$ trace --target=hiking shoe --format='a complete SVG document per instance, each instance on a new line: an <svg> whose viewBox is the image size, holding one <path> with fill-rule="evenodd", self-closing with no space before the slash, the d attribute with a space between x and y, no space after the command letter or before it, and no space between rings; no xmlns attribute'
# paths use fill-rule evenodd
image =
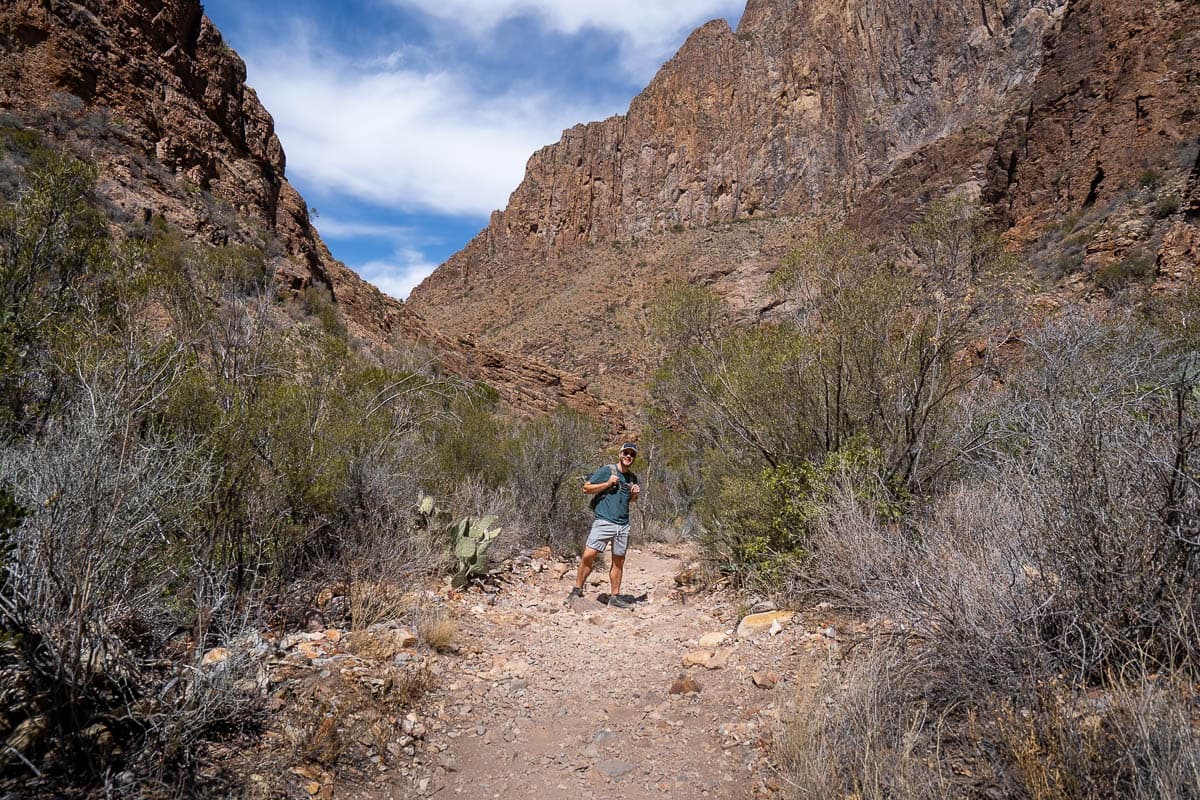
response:
<svg viewBox="0 0 1200 800"><path fill-rule="evenodd" d="M568 595L567 600L568 604L572 600L576 598L583 598L584 596L583 591L577 587L573 587Z"/></svg>
<svg viewBox="0 0 1200 800"><path fill-rule="evenodd" d="M634 604L624 599L619 595L611 595L608 599L607 604L608 606L622 609L631 609Z"/></svg>

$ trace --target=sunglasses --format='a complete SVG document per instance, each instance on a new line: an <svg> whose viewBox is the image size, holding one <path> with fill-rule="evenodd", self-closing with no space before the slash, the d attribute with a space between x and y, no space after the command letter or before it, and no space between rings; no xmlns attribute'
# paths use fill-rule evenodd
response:
<svg viewBox="0 0 1200 800"><path fill-rule="evenodd" d="M636 453L628 452L620 452L620 457L636 458Z"/></svg>

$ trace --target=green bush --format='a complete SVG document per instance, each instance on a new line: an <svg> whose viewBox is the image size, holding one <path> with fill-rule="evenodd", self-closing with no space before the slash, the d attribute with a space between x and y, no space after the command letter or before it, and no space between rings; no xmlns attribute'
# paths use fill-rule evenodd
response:
<svg viewBox="0 0 1200 800"><path fill-rule="evenodd" d="M941 491L894 522L840 485L832 501L810 522L809 557L792 577L805 600L821 599L863 614L874 634L838 636L847 656L814 691L801 693L801 713L779 736L781 759L800 792L815 797L973 797L983 785L1004 796L1113 798L1192 797L1200 773L1200 754L1194 730L1195 680L1200 671L1200 590L1195 532L1200 519L1198 375L1186 329L1156 319L1154 328L1126 313L1071 311L1026 333L1023 351L1006 373L1003 387L982 395L973 411L989 434L965 462L958 485ZM968 776L956 766L975 764Z"/></svg>
<svg viewBox="0 0 1200 800"><path fill-rule="evenodd" d="M1139 247L1127 252L1122 258L1116 259L1096 270L1093 277L1096 284L1110 294L1115 294L1133 285L1146 284L1152 281L1155 274L1155 257L1148 249Z"/></svg>
<svg viewBox="0 0 1200 800"><path fill-rule="evenodd" d="M155 220L115 245L90 195L94 169L53 153L34 151L28 159L22 192L0 212L0 416L0 665L7 685L0 695L0 740L21 741L21 756L40 774L37 791L53 796L102 791L130 796L197 784L205 743L254 725L259 697L247 689L241 659L218 673L199 668L199 656L211 646L238 640L273 607L276 625L299 621L291 586L298 577L341 572L344 576L409 574L438 565L428 537L415 529L412 513L434 441L460 397L490 414L495 397L417 369L386 369L367 364L349 348L331 303L311 299L320 329L289 323L258 247L205 248ZM0 756L0 781L28 779L29 767L9 752ZM503 435L463 451L503 465ZM169 650L165 644L180 630L190 637L187 653ZM470 439L472 424L455 434ZM471 469L447 455L458 471Z"/></svg>
<svg viewBox="0 0 1200 800"><path fill-rule="evenodd" d="M507 455L508 424L501 416L497 407L498 396L486 386L477 385L456 392L445 405L445 414L429 426L425 434L430 467L423 481L424 488L430 493L456 486L469 479L479 479L486 487L499 488L508 477L510 465Z"/></svg>
<svg viewBox="0 0 1200 800"><path fill-rule="evenodd" d="M506 527L523 536L530 545L548 544L560 551L574 551L581 542L590 516L580 489L579 477L595 467L596 444L602 437L597 421L561 405L551 414L537 417L522 423L508 446L510 468L506 483L513 495L516 518Z"/></svg>
<svg viewBox="0 0 1200 800"><path fill-rule="evenodd" d="M960 396L986 375L1003 323L1010 263L978 217L956 205L940 207L911 233L911 244L926 262L919 273L902 270L849 231L838 230L803 244L773 278L773 286L792 319L739 329L729 326L717 297L698 287L669 287L653 321L666 347L650 393L655 414L665 427L682 432L681 450L702 466L705 499L699 506L717 560L739 573L797 547L771 529L771 520L789 513L782 504L790 476L809 476L853 454L871 453L872 477L868 480L888 507L903 507L907 497L931 493L952 478L973 431L955 421ZM746 512L722 521L716 514L742 495Z"/></svg>
<svg viewBox="0 0 1200 800"><path fill-rule="evenodd" d="M326 334L336 338L344 338L346 334L346 329L338 313L334 303L331 290L323 286L314 285L305 289L303 296L303 308L306 314L316 318L319 322L321 328Z"/></svg>
<svg viewBox="0 0 1200 800"><path fill-rule="evenodd" d="M14 202L0 209L0 433L22 433L37 429L51 415L61 387L61 377L50 364L56 351L67 345L76 323L86 319L105 294L103 283L111 268L111 251L105 221L93 203L96 169L62 154L39 148L32 151L24 185Z"/></svg>
<svg viewBox="0 0 1200 800"><path fill-rule="evenodd" d="M872 507L878 519L897 520L903 508L897 498L904 493L881 483L881 453L858 437L841 450L828 454L821 463L808 462L764 468L755 477L739 473L721 474L701 504L703 515L709 523L702 542L724 572L739 576L743 583L759 585L770 591L779 591L790 574L803 569L810 554L812 526L825 515L838 490L848 490L856 499Z"/></svg>
<svg viewBox="0 0 1200 800"><path fill-rule="evenodd" d="M1155 206L1154 215L1157 219L1164 219L1175 214L1179 211L1182 202L1180 196L1171 194L1163 196L1158 199Z"/></svg>

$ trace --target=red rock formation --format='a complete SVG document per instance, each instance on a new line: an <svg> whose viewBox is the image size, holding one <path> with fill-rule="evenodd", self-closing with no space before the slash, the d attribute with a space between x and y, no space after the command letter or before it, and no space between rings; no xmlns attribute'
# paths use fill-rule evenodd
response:
<svg viewBox="0 0 1200 800"><path fill-rule="evenodd" d="M979 132L953 160L937 159L938 180L982 183L993 143L1038 70L1044 33L1053 26L1066 0L965 3L949 1L857 0L848 4L811 0L750 0L736 33L719 19L696 30L623 115L567 130L561 141L534 154L506 210L494 214L487 228L414 291L409 302L443 330L514 342L525 351L595 377L603 367L585 344L556 355L557 330L571 328L571 310L548 302L527 310L526 296L581 295L584 286L612 287L600 294L623 306L637 305L648 286L657 282L665 265L639 255L664 249L647 243L677 231L737 221L792 216L835 220L893 171L966 129ZM750 242L746 249L734 248L726 272L763 267L760 248ZM667 261L695 263L705 255L668 245ZM615 266L608 245L628 243L627 259ZM687 267L670 274L694 279ZM491 298L505 299L488 313ZM759 280L747 273L738 285Z"/></svg>
<svg viewBox="0 0 1200 800"><path fill-rule="evenodd" d="M1015 224L1026 224L1040 217L1062 216L1096 204L1103 204L1140 187L1144 177L1161 182L1171 173L1200 172L1200 4L1167 0L1132 3L1119 0L1073 0L1059 30L1046 41L1047 59L1036 80L1026 108L1013 117L998 146L993 191ZM1195 208L1200 210L1195 176L1187 191Z"/></svg>
<svg viewBox="0 0 1200 800"><path fill-rule="evenodd" d="M1162 191L1182 194L1181 219L1160 221L1171 209L1145 193L1118 214L1121 233L1087 243L1085 271L1147 248L1159 253L1159 274L1183 276L1196 241L1200 84L1199 5L1185 0L985 0L980 3L892 0L750 0L736 32L719 20L698 29L621 116L569 129L558 143L533 154L522 183L484 231L414 291L409 302L440 329L496 341L589 376L610 396L644 373L645 348L622 362L594 344L598 334L635 342L644 334L647 295L668 278L713 284L745 315L768 307L761 286L795 239L813 227L847 219L855 226L880 229L906 224L925 201L952 191L992 202L1029 231L1015 231L1015 241L1032 242L1055 216L1124 198L1147 171L1161 175ZM755 220L756 237L728 223ZM1080 237L1100 231L1102 220L1090 220Z"/></svg>

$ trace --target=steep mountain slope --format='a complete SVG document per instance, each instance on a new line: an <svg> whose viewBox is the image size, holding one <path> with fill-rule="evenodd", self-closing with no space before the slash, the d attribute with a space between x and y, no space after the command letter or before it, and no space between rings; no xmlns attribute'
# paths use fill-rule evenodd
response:
<svg viewBox="0 0 1200 800"><path fill-rule="evenodd" d="M371 287L332 256L310 223L305 201L285 178L285 157L270 116L247 85L244 62L227 46L197 0L12 0L0 6L0 124L28 126L101 165L100 190L117 225L161 216L195 239L215 244L248 243L267 247L279 283L297 292L313 285L329 287L349 330L369 346L385 347L403 342L427 345L449 371L492 383L510 404L524 411L544 409L564 401L586 409L596 405L583 380L526 359L510 357L435 333L419 315Z"/></svg>
<svg viewBox="0 0 1200 800"><path fill-rule="evenodd" d="M647 353L642 341L647 300L668 278L713 283L745 315L764 313L771 302L758 288L797 239L821 224L848 218L859 227L886 229L909 221L922 202L951 191L987 200L1030 224L1025 239L1037 239L1038 221L1129 192L1129 177L1154 168L1169 185L1185 183L1200 131L1196 116L1197 6L1172 0L1126 5L1100 0L1010 0L972 4L891 0L750 0L736 33L719 20L699 28L622 116L569 129L560 142L533 154L523 182L485 230L415 290L409 303L439 328L531 354L592 378L605 396L619 396L624 385L641 377ZM1087 191L1099 168L1109 177ZM1145 147L1135 167L1129 148Z"/></svg>

